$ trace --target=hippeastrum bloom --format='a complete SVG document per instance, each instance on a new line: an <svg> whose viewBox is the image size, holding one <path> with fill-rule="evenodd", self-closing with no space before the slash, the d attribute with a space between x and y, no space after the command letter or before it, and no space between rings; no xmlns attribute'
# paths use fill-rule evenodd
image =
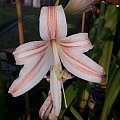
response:
<svg viewBox="0 0 120 120"><path fill-rule="evenodd" d="M61 91L62 81L61 83L62 75L62 71L61 62L67 70L74 75L85 80L98 83L100 82L104 74L104 69L84 54L82 53L86 52L93 47L88 37L88 33L80 33L66 37L67 35L67 25L65 15L62 6L51 6L49 7L42 7L39 20L40 22L39 26L40 30L40 35L43 40L44 41L37 41L26 43L22 45L21 45L17 48L16 49L13 54L14 54L16 62L16 64L20 65L24 65L24 66L21 70L18 78L14 81L9 90L9 94L10 93L15 97L20 95L26 92L32 88L42 80L42 79L47 73L50 69L50 91L53 103L55 114L57 116L59 115L61 108Z"/></svg>
<svg viewBox="0 0 120 120"><path fill-rule="evenodd" d="M73 14L80 13L81 14L82 13L90 10L92 6L90 5L96 0L69 0L68 4L66 5L65 9L64 9L67 14Z"/></svg>
<svg viewBox="0 0 120 120"><path fill-rule="evenodd" d="M45 101L41 107L39 111L39 115L42 120L47 118L49 114L49 119L50 119L54 120L56 117L55 110L53 104L51 93L49 92L47 99ZM51 119L51 117L52 117L52 118Z"/></svg>
<svg viewBox="0 0 120 120"><path fill-rule="evenodd" d="M39 111L39 115L41 119L46 119L49 115L49 119L51 120L55 120L56 116L55 113L55 109L54 109L52 97L50 92L49 90L48 96L41 107ZM65 69L63 70L62 71L62 76L63 80L62 78L63 84L66 80L71 79L74 77L72 74L71 74ZM47 81L51 82L50 81L50 78L48 77L46 77ZM63 94L65 95L64 92Z"/></svg>

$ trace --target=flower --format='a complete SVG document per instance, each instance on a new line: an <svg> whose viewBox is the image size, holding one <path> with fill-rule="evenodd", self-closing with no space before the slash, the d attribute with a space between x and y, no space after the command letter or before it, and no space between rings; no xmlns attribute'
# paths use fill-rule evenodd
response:
<svg viewBox="0 0 120 120"><path fill-rule="evenodd" d="M49 119L51 120L54 120L56 118L55 111L53 104L53 102L52 97L50 92L49 90L48 96L45 101L41 107L39 111L39 115L41 119L46 119L49 115ZM62 72L62 74L63 80L62 78L63 82L63 84L66 80L71 79L74 77L74 76L69 73L65 68ZM46 81L50 81L50 80L49 76L44 77L48 80ZM64 92L63 94L65 95Z"/></svg>
<svg viewBox="0 0 120 120"><path fill-rule="evenodd" d="M73 14L80 13L80 14L86 11L89 11L90 10L92 6L90 5L96 0L69 0L68 4L66 5L65 9L64 9L67 14Z"/></svg>
<svg viewBox="0 0 120 120"><path fill-rule="evenodd" d="M39 115L41 119L45 119L48 115L50 113L51 109L54 109L52 108L53 106L52 102L53 104L52 99L52 97L50 93L50 91L47 98L41 107L39 111ZM54 116L55 116L55 115L54 114Z"/></svg>
<svg viewBox="0 0 120 120"><path fill-rule="evenodd" d="M88 37L88 33L80 33L76 34L66 37L67 35L67 25L65 16L64 11L61 5L60 6L56 6L42 7L39 20L40 22L39 26L40 30L40 35L43 40L44 41L37 41L26 43L22 45L19 46L13 53L15 57L16 63L16 64L20 65L24 65L19 74L19 76L13 83L9 89L9 93L10 93L15 97L20 95L26 92L32 88L42 80L42 79L47 73L50 69L50 91L53 103L55 114L57 116L59 115L61 108L61 91L62 81L61 83L62 75L62 69L61 62L68 71L74 75L85 80L98 83L102 81L101 80L104 74L104 72L103 68L84 54L82 53L86 52L93 47Z"/></svg>

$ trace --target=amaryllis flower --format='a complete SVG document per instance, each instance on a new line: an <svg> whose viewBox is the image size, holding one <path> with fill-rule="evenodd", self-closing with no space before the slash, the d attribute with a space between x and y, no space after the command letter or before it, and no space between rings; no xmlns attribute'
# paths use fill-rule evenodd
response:
<svg viewBox="0 0 120 120"><path fill-rule="evenodd" d="M48 96L45 101L41 107L39 111L39 115L41 119L46 119L49 115L49 119L51 120L55 120L56 116L55 111L53 104L53 102L52 97L50 92L49 90ZM63 83L67 81L65 80L72 79L74 76L73 75L69 73L65 68L63 71L62 69L62 75L61 73L62 77L62 81ZM50 81L50 79L47 75L46 77L47 81L51 82ZM64 92L63 94L65 95Z"/></svg>
<svg viewBox="0 0 120 120"><path fill-rule="evenodd" d="M73 35L66 37L67 35L67 25L65 15L62 6L51 6L49 7L43 7L41 10L39 22L40 21L39 27L40 29L40 35L43 40L44 41L37 41L26 43L22 45L21 45L17 48L16 49L13 54L14 54L16 62L16 64L20 65L24 65L24 66L21 70L18 78L14 81L9 90L9 94L10 93L15 97L20 95L26 92L32 88L42 80L42 79L47 73L50 69L50 91L53 103L55 114L57 116L59 115L61 108L61 87L62 81L61 83L62 75L62 68L61 64L65 65L64 66L69 72L78 77L84 79L88 81L99 83L100 82L102 78L104 73L103 68L96 63L84 54L82 53L86 52L93 47L88 37L88 33L81 33Z"/></svg>
<svg viewBox="0 0 120 120"><path fill-rule="evenodd" d="M92 6L90 5L96 0L69 0L69 1L65 8L65 12L68 14L73 14L80 13L80 14L86 11L89 11Z"/></svg>
<svg viewBox="0 0 120 120"><path fill-rule="evenodd" d="M53 104L51 93L49 92L47 99L45 101L41 107L39 111L39 115L41 119L46 119L48 116L49 114L49 118L50 117L54 118L52 120L56 117L56 116ZM52 113L52 117L51 115Z"/></svg>

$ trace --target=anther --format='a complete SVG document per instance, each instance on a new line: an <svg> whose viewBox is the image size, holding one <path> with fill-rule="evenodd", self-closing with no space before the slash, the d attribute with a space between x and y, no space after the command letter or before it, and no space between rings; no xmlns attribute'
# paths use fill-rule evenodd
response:
<svg viewBox="0 0 120 120"><path fill-rule="evenodd" d="M56 69L56 65L53 65L52 70L55 70Z"/></svg>

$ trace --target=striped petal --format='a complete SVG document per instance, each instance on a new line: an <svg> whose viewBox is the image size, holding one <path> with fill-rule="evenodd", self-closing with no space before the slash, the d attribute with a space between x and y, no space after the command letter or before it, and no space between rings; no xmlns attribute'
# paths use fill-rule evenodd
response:
<svg viewBox="0 0 120 120"><path fill-rule="evenodd" d="M52 99L50 91L49 94L47 98L41 107L39 111L39 115L41 119L46 119L47 118L49 114L52 109L53 105L52 104Z"/></svg>
<svg viewBox="0 0 120 120"><path fill-rule="evenodd" d="M104 74L104 71L102 67L100 66L95 62L91 59L85 55L83 54L79 54L79 56L78 56L67 51L66 53L66 51L59 47L59 54L62 62L66 69L74 75L78 77L86 80L89 81L98 83L101 82L102 78Z"/></svg>
<svg viewBox="0 0 120 120"><path fill-rule="evenodd" d="M42 41L36 41L27 43L21 45L17 48L16 49L13 53L16 61L17 66L18 65L22 65L29 61L29 60L38 54L39 54L39 57L42 57L45 52L47 47L49 44L48 42Z"/></svg>
<svg viewBox="0 0 120 120"><path fill-rule="evenodd" d="M55 112L55 108L53 107L49 115L49 120L57 120L58 117L56 116Z"/></svg>
<svg viewBox="0 0 120 120"><path fill-rule="evenodd" d="M60 40L58 41L60 42L58 42L60 46L64 49L69 52L78 54L81 53L87 52L88 50L93 48L93 47L88 37L88 33L78 33L80 34L75 34L67 37Z"/></svg>
<svg viewBox="0 0 120 120"><path fill-rule="evenodd" d="M51 70L50 77L50 90L53 102L53 106L55 109L55 115L58 116L60 112L61 108L61 84L60 79L59 81L56 75L55 71Z"/></svg>
<svg viewBox="0 0 120 120"><path fill-rule="evenodd" d="M69 0L69 1L65 8L65 12L68 14L74 14L78 13L82 14L84 12L89 11L92 6L90 5L96 0Z"/></svg>
<svg viewBox="0 0 120 120"><path fill-rule="evenodd" d="M67 25L65 16L64 11L61 5L59 6L55 6L43 7L41 10L39 21L40 22L39 25L40 36L41 36L43 40L59 39L65 37L66 37L67 33Z"/></svg>
<svg viewBox="0 0 120 120"><path fill-rule="evenodd" d="M15 97L20 95L28 91L29 90L41 81L44 76L45 76L49 69L51 65L52 61L52 50L50 44L46 50L46 53L41 56L43 57L39 56L39 53L34 56L33 58L29 58L29 59L24 66L21 71L18 78L15 80L9 89L9 93L10 93Z"/></svg>

